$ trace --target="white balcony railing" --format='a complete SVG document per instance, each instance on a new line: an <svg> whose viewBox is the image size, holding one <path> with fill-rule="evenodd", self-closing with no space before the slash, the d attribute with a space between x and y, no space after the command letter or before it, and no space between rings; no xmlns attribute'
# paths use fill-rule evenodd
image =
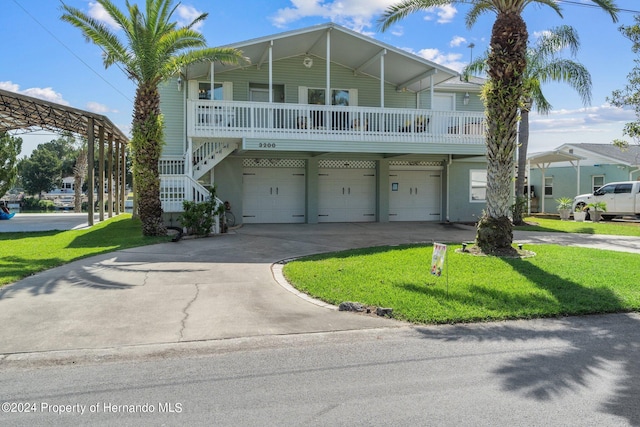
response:
<svg viewBox="0 0 640 427"><path fill-rule="evenodd" d="M225 101L189 101L188 108L189 135L193 137L211 137L293 139L325 140L338 138L344 141L383 141L484 143L484 112L435 111L431 110L364 107L351 107L293 104Z"/></svg>

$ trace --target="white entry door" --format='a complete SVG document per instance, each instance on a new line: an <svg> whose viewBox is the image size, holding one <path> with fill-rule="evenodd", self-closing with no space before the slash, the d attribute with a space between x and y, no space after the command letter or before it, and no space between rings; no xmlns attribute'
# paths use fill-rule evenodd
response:
<svg viewBox="0 0 640 427"><path fill-rule="evenodd" d="M389 221L439 221L441 217L441 171L437 170L391 170L389 184Z"/></svg>
<svg viewBox="0 0 640 427"><path fill-rule="evenodd" d="M305 223L305 168L244 168L243 173L243 210L242 217L244 223Z"/></svg>
<svg viewBox="0 0 640 427"><path fill-rule="evenodd" d="M337 169L328 168L319 170L319 179L318 222L374 222L376 218L376 176L375 169Z"/></svg>

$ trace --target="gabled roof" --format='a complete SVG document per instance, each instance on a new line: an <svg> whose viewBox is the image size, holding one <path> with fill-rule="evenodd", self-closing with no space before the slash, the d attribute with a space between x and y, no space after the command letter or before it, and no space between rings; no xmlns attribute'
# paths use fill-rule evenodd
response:
<svg viewBox="0 0 640 427"><path fill-rule="evenodd" d="M357 74L368 75L380 80L380 55L385 55L384 79L388 83L396 86L398 90L404 89L416 92L427 89L432 75L434 86L453 78L459 79L459 73L455 71L364 35L332 23L323 24L223 46L239 49L249 58L253 67L268 67L269 47L273 42L272 56L274 61L299 56L327 58L327 33L330 32L330 60L352 70ZM209 70L209 63L192 64L188 69L187 78L207 76ZM238 68L238 66L215 63L214 73L223 72Z"/></svg>
<svg viewBox="0 0 640 427"><path fill-rule="evenodd" d="M583 150L605 158L611 159L612 163L617 163L632 166L640 166L640 145L630 144L628 148L624 149L619 148L611 144L577 143L579 144L564 144L558 149L567 152L572 148Z"/></svg>

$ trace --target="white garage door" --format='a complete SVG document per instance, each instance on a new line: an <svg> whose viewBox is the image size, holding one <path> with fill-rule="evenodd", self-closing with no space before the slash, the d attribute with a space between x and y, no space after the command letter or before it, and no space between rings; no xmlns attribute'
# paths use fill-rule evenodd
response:
<svg viewBox="0 0 640 427"><path fill-rule="evenodd" d="M245 167L243 171L243 212L242 217L244 223L305 223L305 167L287 168L277 168Z"/></svg>
<svg viewBox="0 0 640 427"><path fill-rule="evenodd" d="M441 170L391 170L389 182L390 187L389 202L389 221L439 221L441 217Z"/></svg>
<svg viewBox="0 0 640 427"><path fill-rule="evenodd" d="M318 222L374 222L376 218L376 175L375 168L357 168L349 169L327 168L320 168L318 183L319 188L318 217Z"/></svg>

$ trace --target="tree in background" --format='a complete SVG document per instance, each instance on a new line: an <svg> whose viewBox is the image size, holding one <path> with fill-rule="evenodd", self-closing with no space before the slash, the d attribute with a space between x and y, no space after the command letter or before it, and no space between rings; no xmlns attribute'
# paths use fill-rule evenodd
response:
<svg viewBox="0 0 640 427"><path fill-rule="evenodd" d="M34 150L29 158L24 158L18 163L18 168L23 187L26 193L33 195L37 194L42 199L42 193L52 191L60 182L60 173L62 162L57 153L52 147L50 143L41 144Z"/></svg>
<svg viewBox="0 0 640 427"><path fill-rule="evenodd" d="M548 5L561 16L561 8L556 0L405 0L388 8L380 19L381 27L383 31L396 22L415 12L435 6L441 6L449 4L463 4L471 6L466 16L467 27L473 26L481 14L493 12L496 16L492 29L487 65L488 82L484 92L486 107L487 182L486 209L477 226L476 244L485 254L512 254L513 231L510 217L512 180L514 167L520 104L525 90L524 83L528 33L526 23L522 17L525 7L531 4ZM596 4L608 12L616 22L618 10L613 0L591 0Z"/></svg>
<svg viewBox="0 0 640 427"><path fill-rule="evenodd" d="M520 123L518 137L518 170L516 182L516 202L524 200L524 193L529 134L529 114L533 107L541 114L548 114L552 108L542 91L542 84L549 82L562 82L568 84L577 91L585 105L590 104L592 83L589 71L580 63L559 56L564 49L568 48L572 56L576 55L580 45L578 34L573 27L565 25L553 28L543 33L533 46L527 50L526 65L523 78L524 91L520 106ZM486 72L488 53L477 58L465 68L464 74ZM514 209L513 223L517 225L522 223L522 213L520 209Z"/></svg>
<svg viewBox="0 0 640 427"><path fill-rule="evenodd" d="M630 107L634 108L636 116L636 120L632 122L626 123L623 129L623 135L632 139L636 144L640 144L640 72L639 59L636 59L636 65L628 75L628 83L624 89L613 91L612 95L608 100L611 104L617 107ZM640 15L634 16L635 24L627 26L621 26L620 31L624 36L632 42L631 51L637 55L640 51ZM629 146L629 141L622 139L617 139L612 142L617 146L623 149Z"/></svg>
<svg viewBox="0 0 640 427"><path fill-rule="evenodd" d="M142 224L143 235L151 236L167 234L163 222L160 195L159 162L164 136L163 121L160 109L159 83L179 73L182 68L192 63L220 61L228 63L239 63L244 61L240 51L226 48L207 48L204 36L192 28L196 24L202 22L209 14L201 14L187 26L178 28L176 23L171 21L177 6L172 6L173 0L146 0L146 8L142 13L136 4L126 3L128 16L109 0L96 0L119 26L125 37L125 42L121 41L116 33L103 24L76 8L63 4L64 13L61 19L80 29L85 37L103 49L105 68L115 64L122 64L129 77L137 83L132 126L133 137L131 143L134 161L134 181L138 198L138 211Z"/></svg>
<svg viewBox="0 0 640 427"><path fill-rule="evenodd" d="M14 137L6 133L0 133L0 197L4 196L12 187L15 183L17 176L17 171L18 155L20 154L22 146L22 138Z"/></svg>

